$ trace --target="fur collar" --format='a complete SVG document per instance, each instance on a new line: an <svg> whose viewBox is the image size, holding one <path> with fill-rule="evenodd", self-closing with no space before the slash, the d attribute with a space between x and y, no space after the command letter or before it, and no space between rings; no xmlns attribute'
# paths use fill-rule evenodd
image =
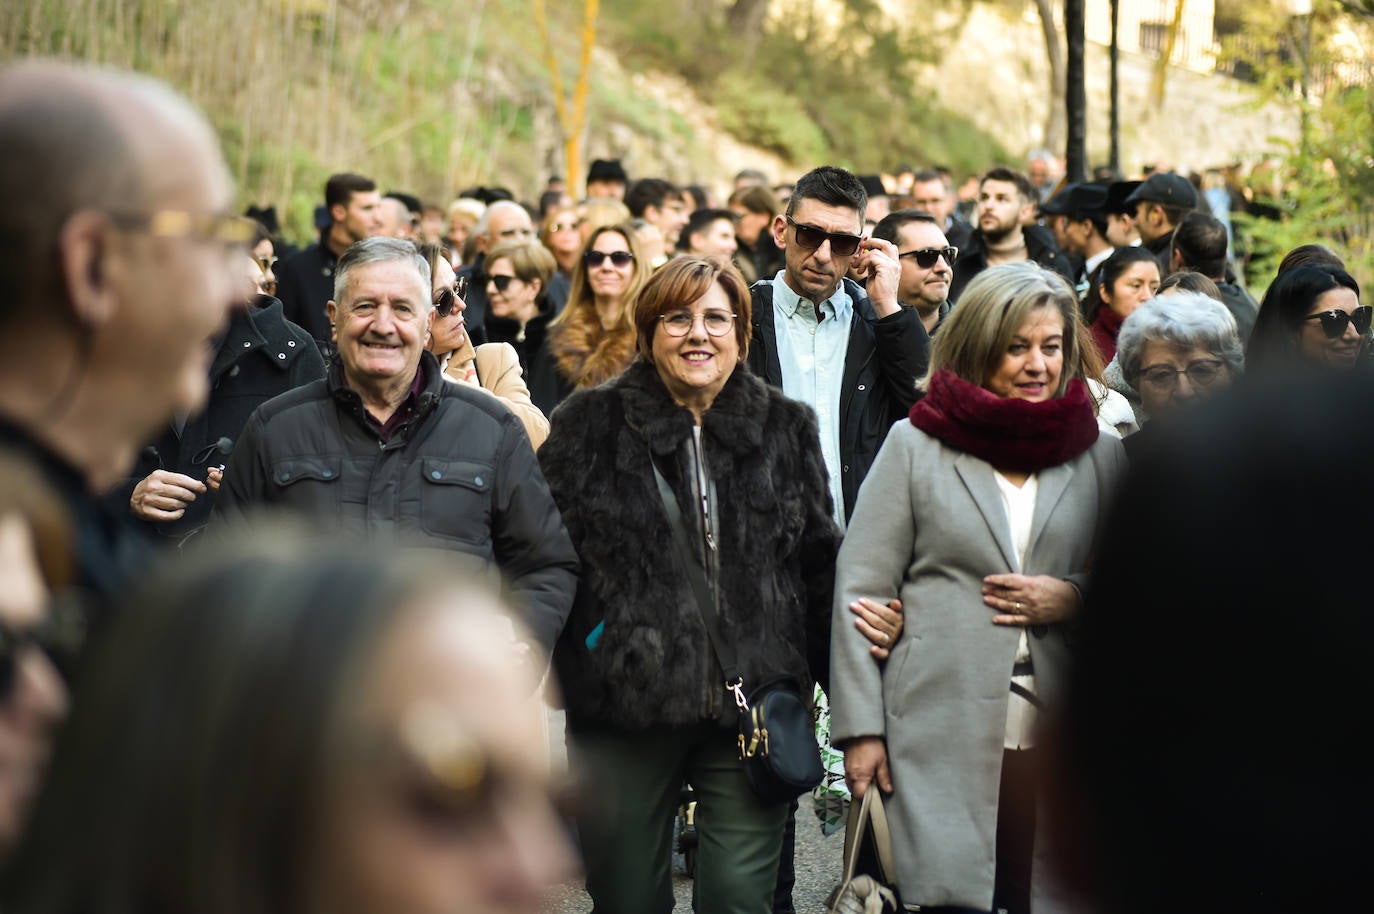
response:
<svg viewBox="0 0 1374 914"><path fill-rule="evenodd" d="M569 321L551 330L549 336L549 346L559 372L574 389L594 387L612 379L625 370L635 356L635 335L632 331L606 332L601 326L593 309L583 309L587 312L571 315Z"/></svg>
<svg viewBox="0 0 1374 914"><path fill-rule="evenodd" d="M673 452L691 437L694 420L693 413L673 400L654 367L642 358L637 358L613 385L623 404L627 422L649 445L655 454L665 455ZM763 445L763 432L772 400L770 389L742 364L737 366L703 417L703 435L709 437L714 448L740 455L758 451Z"/></svg>

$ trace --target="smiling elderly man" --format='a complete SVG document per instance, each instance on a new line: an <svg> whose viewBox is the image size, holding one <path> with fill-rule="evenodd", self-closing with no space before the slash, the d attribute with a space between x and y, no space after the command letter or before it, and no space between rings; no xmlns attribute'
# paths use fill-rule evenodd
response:
<svg viewBox="0 0 1374 914"><path fill-rule="evenodd" d="M519 419L494 397L465 385L446 383L432 354L424 349L434 317L428 264L411 243L376 236L354 244L342 255L336 275L335 299L327 305L338 355L328 377L268 401L251 416L227 465L215 510L216 518L239 519L256 505L276 505L328 525L370 536L463 552L504 573L512 599L525 613L527 624L546 653L552 648L572 603L579 563Z"/></svg>

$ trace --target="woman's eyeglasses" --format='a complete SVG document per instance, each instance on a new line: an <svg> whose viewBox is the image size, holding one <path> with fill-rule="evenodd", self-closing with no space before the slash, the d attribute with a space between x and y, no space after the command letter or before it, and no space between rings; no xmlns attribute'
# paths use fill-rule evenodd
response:
<svg viewBox="0 0 1374 914"><path fill-rule="evenodd" d="M254 259L261 270L264 274L272 270L275 265L278 261L278 258L274 256L260 256L254 255Z"/></svg>
<svg viewBox="0 0 1374 914"><path fill-rule="evenodd" d="M583 257L590 268L599 268L608 257L615 267L623 267L629 265L634 259L633 253L629 251L622 251L606 252L590 250L584 253Z"/></svg>
<svg viewBox="0 0 1374 914"><path fill-rule="evenodd" d="M7 698L14 686L21 652L31 646L43 650L64 678L69 679L72 666L84 643L87 625L85 611L78 605L69 601L58 600L53 603L46 618L34 628L20 631L0 623L0 700Z"/></svg>
<svg viewBox="0 0 1374 914"><path fill-rule="evenodd" d="M913 258L920 269L931 269L935 267L939 258L943 256L949 266L953 265L958 255L958 247L948 246L941 248L925 248L899 253L898 258Z"/></svg>
<svg viewBox="0 0 1374 914"><path fill-rule="evenodd" d="M504 294L512 282L517 278L513 275L492 275L488 274L488 280L495 288L498 293Z"/></svg>
<svg viewBox="0 0 1374 914"><path fill-rule="evenodd" d="M787 215L787 223L793 227L795 239L800 247L809 250L815 250L828 240L830 243L832 255L846 257L855 254L862 240L862 236L845 233L828 232L819 227L798 223Z"/></svg>
<svg viewBox="0 0 1374 914"><path fill-rule="evenodd" d="M457 279L453 289L443 288L434 294L433 301L436 315L441 318L448 317L456 307L458 300L465 300L469 278L465 276Z"/></svg>
<svg viewBox="0 0 1374 914"><path fill-rule="evenodd" d="M1328 339L1337 339L1344 335L1348 325L1353 323L1358 334L1363 336L1370 330L1374 307L1366 305L1355 308L1351 313L1336 309L1328 310L1307 316L1304 320L1320 320L1322 329Z"/></svg>
<svg viewBox="0 0 1374 914"><path fill-rule="evenodd" d="M691 312L678 310L666 313L660 316L666 335L677 338L685 337L692 329L698 317ZM700 315L704 327L708 335L720 338L730 332L736 315L722 310L709 310Z"/></svg>
<svg viewBox="0 0 1374 914"><path fill-rule="evenodd" d="M1191 363L1184 369L1177 369L1164 365L1157 365L1141 372L1140 378L1142 383L1160 391L1168 391L1177 387L1179 375L1186 374L1191 385L1196 388L1206 388L1215 382L1223 372L1225 364L1222 360L1210 359L1200 359Z"/></svg>

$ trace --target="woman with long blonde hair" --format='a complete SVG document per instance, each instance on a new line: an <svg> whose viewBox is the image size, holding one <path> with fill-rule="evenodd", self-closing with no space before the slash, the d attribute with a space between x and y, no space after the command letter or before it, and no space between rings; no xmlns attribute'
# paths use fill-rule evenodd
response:
<svg viewBox="0 0 1374 914"><path fill-rule="evenodd" d="M567 305L550 324L550 346L561 384L569 392L598 385L619 375L634 358L636 335L633 319L634 303L652 271L630 226L619 224L594 229L574 270Z"/></svg>

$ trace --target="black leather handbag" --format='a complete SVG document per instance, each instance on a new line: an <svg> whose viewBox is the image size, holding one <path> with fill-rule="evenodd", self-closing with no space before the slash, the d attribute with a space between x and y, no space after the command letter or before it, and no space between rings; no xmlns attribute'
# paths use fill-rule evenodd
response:
<svg viewBox="0 0 1374 914"><path fill-rule="evenodd" d="M733 648L718 633L716 601L689 540L675 495L650 455L650 463L706 629L725 678L725 689L731 694L739 712L739 752L749 784L759 798L769 804L788 801L820 784L824 774L811 713L798 685L790 676L771 680L746 693Z"/></svg>

